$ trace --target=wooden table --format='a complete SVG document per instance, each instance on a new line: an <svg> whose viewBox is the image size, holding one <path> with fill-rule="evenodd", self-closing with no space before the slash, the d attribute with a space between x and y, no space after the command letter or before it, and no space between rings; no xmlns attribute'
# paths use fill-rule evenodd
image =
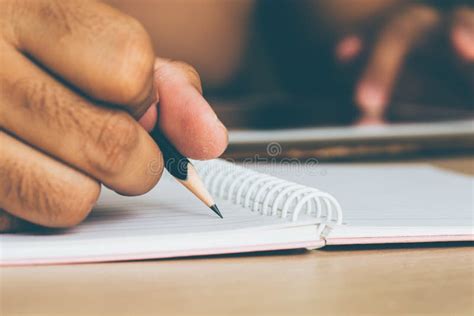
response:
<svg viewBox="0 0 474 316"><path fill-rule="evenodd" d="M214 315L283 315L414 314L428 314L451 315L472 314L474 310L474 250L468 245L460 243L445 247L423 246L374 248L368 247L351 247L312 251L291 251L262 255L238 255L187 259L116 263L6 268L0 269L0 315ZM474 174L474 158L435 161L436 165Z"/></svg>

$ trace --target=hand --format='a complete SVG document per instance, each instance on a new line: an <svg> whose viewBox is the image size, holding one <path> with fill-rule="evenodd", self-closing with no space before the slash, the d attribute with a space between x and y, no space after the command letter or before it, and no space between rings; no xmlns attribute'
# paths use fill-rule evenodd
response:
<svg viewBox="0 0 474 316"><path fill-rule="evenodd" d="M474 10L468 7L458 8L453 12L444 16L438 11L431 7L417 4L409 4L400 10L385 23L376 37L372 47L367 64L355 86L354 99L362 113L361 122L370 123L377 123L382 122L383 116L390 99L399 74L403 67L404 61L411 51L420 48L420 44L429 42L430 37L445 30L444 24L450 29L449 38L460 62L466 65L471 65L474 61ZM348 63L355 59L368 45L361 35L349 35L341 40L336 48L336 54L340 62Z"/></svg>
<svg viewBox="0 0 474 316"><path fill-rule="evenodd" d="M104 4L90 1L13 1L7 0L0 2L0 232L18 230L27 222L50 227L68 227L78 224L87 216L98 198L101 183L124 195L140 195L151 189L159 180L163 166L162 157L158 147L143 127L149 130L157 123L165 134L183 154L196 159L207 159L219 156L228 144L226 130L202 96L199 76L193 68L185 64L155 57L148 35L137 21ZM145 113L139 125L137 120Z"/></svg>
<svg viewBox="0 0 474 316"><path fill-rule="evenodd" d="M471 70L474 63L474 8L470 7L462 7L455 10L452 16L452 22L450 32L450 37L453 47L460 58L463 64L470 65ZM474 73L469 73L473 85L474 87Z"/></svg>

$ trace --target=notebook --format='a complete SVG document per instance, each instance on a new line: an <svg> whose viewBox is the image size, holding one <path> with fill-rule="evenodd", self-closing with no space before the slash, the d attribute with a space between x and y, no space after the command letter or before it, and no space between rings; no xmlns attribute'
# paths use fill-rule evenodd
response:
<svg viewBox="0 0 474 316"><path fill-rule="evenodd" d="M336 196L343 209L344 218L342 225L337 225L325 239L327 245L428 242L455 241L474 241L474 177L452 172L421 163L412 165L392 164L369 165L362 164L340 165L319 165L310 167L290 166L283 168L274 168L268 165L252 166L263 173L267 171L276 176L281 176L304 185L316 185L322 190L330 192Z"/></svg>
<svg viewBox="0 0 474 316"><path fill-rule="evenodd" d="M349 158L398 156L409 153L466 151L474 148L474 121L471 117L464 120L431 122L392 123L384 125L348 126L329 126L298 128L270 129L229 130L229 146L225 153L230 157L238 157L245 158L257 153L261 156L298 157L317 157L327 159L345 159ZM278 143L279 152L269 152L268 145Z"/></svg>
<svg viewBox="0 0 474 316"><path fill-rule="evenodd" d="M297 128L293 128L269 130L231 130L229 133L229 145L234 146L240 146L261 144L266 145L271 142L286 143L299 143L324 144L328 142L365 141L390 141L408 139L430 139L442 137L446 138L450 137L455 138L469 138L474 136L474 119L469 119L449 121L408 123L394 123L385 125L367 126L320 127Z"/></svg>
<svg viewBox="0 0 474 316"><path fill-rule="evenodd" d="M103 190L97 206L83 224L67 230L49 230L26 234L5 234L0 236L0 265L50 264L149 259L301 248L315 249L331 244L375 243L384 242L413 242L443 240L473 240L473 178L454 174L426 166L406 167L323 166L308 164L290 164L280 163L240 166L221 160L194 163L209 191L216 197L225 219L220 219L166 173L155 189L142 197L122 197L107 189Z"/></svg>

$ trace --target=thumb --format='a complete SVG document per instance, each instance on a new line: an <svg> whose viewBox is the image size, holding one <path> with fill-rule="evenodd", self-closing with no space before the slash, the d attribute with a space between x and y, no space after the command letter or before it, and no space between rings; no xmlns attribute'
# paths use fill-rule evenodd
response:
<svg viewBox="0 0 474 316"><path fill-rule="evenodd" d="M221 155L227 146L227 131L209 104L202 95L202 90L199 76L195 69L186 63L157 58L155 64L155 81L158 104L151 106L139 121L145 129L149 131L157 124L167 137L183 155L196 159L208 159L215 158Z"/></svg>

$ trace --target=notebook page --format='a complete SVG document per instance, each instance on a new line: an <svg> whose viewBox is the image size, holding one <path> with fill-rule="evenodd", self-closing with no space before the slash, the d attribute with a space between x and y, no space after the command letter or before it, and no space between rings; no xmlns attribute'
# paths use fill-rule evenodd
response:
<svg viewBox="0 0 474 316"><path fill-rule="evenodd" d="M259 171L267 173L332 193L338 200L343 208L344 218L344 224L350 226L373 227L464 227L471 231L474 223L474 178L425 165L414 165L410 166L394 165L367 166L354 164L350 166L325 164L306 166L302 163L294 166L284 165L263 165L259 166L245 165Z"/></svg>
<svg viewBox="0 0 474 316"><path fill-rule="evenodd" d="M280 242L291 241L293 237L289 235L272 233L282 229L290 233L289 229L319 222L314 218L307 217L295 223L288 220L270 216L264 216L225 201L218 201L224 220L218 217L168 174L164 174L162 179L155 189L141 197L124 197L104 188L98 203L89 217L79 226L65 230L53 230L24 234L7 234L0 236L0 259L5 260L9 258L31 258L42 257L44 253L48 257L61 257L66 254L84 256L120 253L122 256L128 253L130 245L135 245L132 250L136 252L138 247L145 251L152 248L156 251L172 251L181 249L191 249L195 246L208 247L223 245L229 246L246 244L250 245L262 242L255 238L254 232L268 231L266 242ZM314 228L306 238L317 239L315 225L309 225Z"/></svg>

